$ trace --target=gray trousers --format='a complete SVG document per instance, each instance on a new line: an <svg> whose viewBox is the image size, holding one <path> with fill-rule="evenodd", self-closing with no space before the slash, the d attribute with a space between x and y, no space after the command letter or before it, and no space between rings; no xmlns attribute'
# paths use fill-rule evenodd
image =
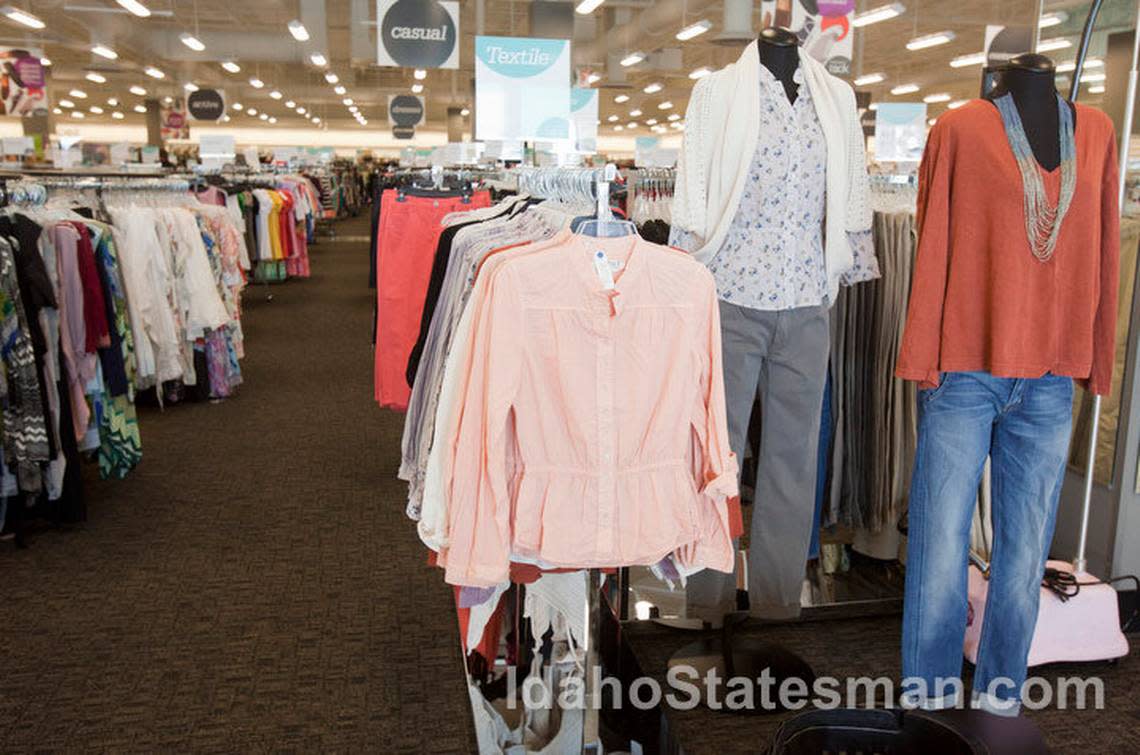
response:
<svg viewBox="0 0 1140 755"><path fill-rule="evenodd" d="M725 387L730 445L742 463L754 401L760 401L762 426L748 554L748 586L752 615L776 619L799 616L801 593L814 518L821 413L830 349L829 311L826 305L771 312L749 309L721 301L720 306ZM714 621L735 606L735 577L706 569L690 578L687 591L688 615Z"/></svg>

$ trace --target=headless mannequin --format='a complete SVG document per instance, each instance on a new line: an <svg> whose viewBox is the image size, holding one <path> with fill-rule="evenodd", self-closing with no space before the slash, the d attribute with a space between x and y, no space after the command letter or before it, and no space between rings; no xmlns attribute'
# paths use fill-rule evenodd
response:
<svg viewBox="0 0 1140 755"><path fill-rule="evenodd" d="M1060 151L1059 118L1056 105L1055 70L1053 62L1047 57L1036 54L1023 54L1012 59L1006 68L1001 71L999 82L986 99L992 100L1007 93L1012 95L1035 158L1044 170L1053 171L1060 163Z"/></svg>
<svg viewBox="0 0 1140 755"><path fill-rule="evenodd" d="M758 49L760 61L783 85L789 101L794 104L797 98L799 86L793 79L795 71L799 68L798 37L788 29L777 27L767 27L760 32L758 39Z"/></svg>

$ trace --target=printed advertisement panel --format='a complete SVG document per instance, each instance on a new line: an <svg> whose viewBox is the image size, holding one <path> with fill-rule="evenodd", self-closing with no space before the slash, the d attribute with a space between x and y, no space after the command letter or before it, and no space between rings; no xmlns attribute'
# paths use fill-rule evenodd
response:
<svg viewBox="0 0 1140 755"><path fill-rule="evenodd" d="M478 36L475 43L476 89L476 138L482 140L552 139L570 139L571 79L570 47L569 40Z"/></svg>

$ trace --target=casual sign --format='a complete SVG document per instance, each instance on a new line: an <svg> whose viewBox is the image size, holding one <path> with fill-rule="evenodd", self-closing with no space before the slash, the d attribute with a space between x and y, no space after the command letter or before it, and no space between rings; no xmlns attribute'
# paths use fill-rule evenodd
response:
<svg viewBox="0 0 1140 755"><path fill-rule="evenodd" d="M223 95L216 89L200 89L191 93L187 100L187 105L190 116L193 120L215 122L221 119L225 114L225 101Z"/></svg>
<svg viewBox="0 0 1140 755"><path fill-rule="evenodd" d="M570 45L568 40L477 36L475 41L476 91L476 138L480 140L570 139L571 89Z"/></svg>
<svg viewBox="0 0 1140 755"><path fill-rule="evenodd" d="M425 110L424 100L421 96L407 95L389 95L389 122L395 127L413 127L420 124L424 120Z"/></svg>
<svg viewBox="0 0 1140 755"><path fill-rule="evenodd" d="M459 4L453 0L377 0L378 51L377 58L379 66L417 68L459 68Z"/></svg>

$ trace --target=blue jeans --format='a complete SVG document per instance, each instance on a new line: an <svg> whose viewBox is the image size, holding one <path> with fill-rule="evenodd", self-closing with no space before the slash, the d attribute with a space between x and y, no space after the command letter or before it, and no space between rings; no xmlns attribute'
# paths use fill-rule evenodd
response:
<svg viewBox="0 0 1140 755"><path fill-rule="evenodd" d="M909 501L909 532L902 645L904 702L929 708L952 707L960 703L964 635L967 621L968 554L973 513L985 461L991 457L993 542L990 579L973 688L974 705L998 714L1017 715L1038 611L1040 584L1053 531L1070 436L1073 387L1071 378L1049 375L1034 379L999 378L983 372L945 373L938 388L920 391L918 441Z"/></svg>

